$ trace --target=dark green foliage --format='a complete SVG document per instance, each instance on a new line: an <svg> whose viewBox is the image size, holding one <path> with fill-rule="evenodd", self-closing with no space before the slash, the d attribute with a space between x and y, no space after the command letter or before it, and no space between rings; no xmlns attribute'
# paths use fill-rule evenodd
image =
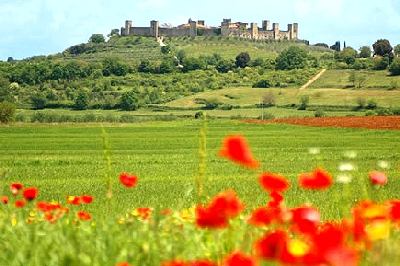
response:
<svg viewBox="0 0 400 266"><path fill-rule="evenodd" d="M276 62L276 68L279 70L284 70L301 69L306 68L307 64L308 53L304 50L303 49L296 46L292 46L285 50L277 57Z"/></svg>
<svg viewBox="0 0 400 266"><path fill-rule="evenodd" d="M265 79L261 79L263 80L260 80L254 84L253 85L252 87L255 88L270 88L272 86L271 81Z"/></svg>
<svg viewBox="0 0 400 266"><path fill-rule="evenodd" d="M169 58L167 58L162 61L159 67L159 71L157 71L161 74L173 73L171 72L173 72L175 68L175 64L174 61Z"/></svg>
<svg viewBox="0 0 400 266"><path fill-rule="evenodd" d="M178 59L180 63L182 63L186 57L186 52L183 50L179 50L176 55L176 56Z"/></svg>
<svg viewBox="0 0 400 266"><path fill-rule="evenodd" d="M376 70L386 70L389 65L389 58L387 57L382 57L378 56L373 59L373 69Z"/></svg>
<svg viewBox="0 0 400 266"><path fill-rule="evenodd" d="M103 65L103 75L106 76L114 75L119 76L124 76L128 73L129 67L125 64L123 63L119 60L115 58L108 58L104 60Z"/></svg>
<svg viewBox="0 0 400 266"><path fill-rule="evenodd" d="M370 58L372 54L372 51L370 47L368 46L364 46L360 48L360 50L359 57L362 58Z"/></svg>
<svg viewBox="0 0 400 266"><path fill-rule="evenodd" d="M195 115L195 119L203 119L205 115L202 111L198 111L200 112L196 112Z"/></svg>
<svg viewBox="0 0 400 266"><path fill-rule="evenodd" d="M1 102L0 105L0 123L4 123L6 124L14 121L15 117L16 109L14 104L7 102Z"/></svg>
<svg viewBox="0 0 400 266"><path fill-rule="evenodd" d="M153 69L149 60L145 60L141 61L141 62L138 67L138 71L144 73L150 73L154 70Z"/></svg>
<svg viewBox="0 0 400 266"><path fill-rule="evenodd" d="M373 44L374 55L381 56L381 57L388 56L392 55L393 49L390 43L387 39L380 39Z"/></svg>
<svg viewBox="0 0 400 266"><path fill-rule="evenodd" d="M119 104L121 109L125 111L134 111L138 109L140 105L140 101L139 98L140 96L138 92L134 90L131 90L131 91L123 93L120 99L120 103Z"/></svg>
<svg viewBox="0 0 400 266"><path fill-rule="evenodd" d="M392 75L400 75L400 58L395 58L392 63L389 67L389 71L391 74Z"/></svg>
<svg viewBox="0 0 400 266"><path fill-rule="evenodd" d="M324 43L318 43L313 46L321 47L329 49L329 45Z"/></svg>
<svg viewBox="0 0 400 266"><path fill-rule="evenodd" d="M90 37L89 42L89 43L93 43L98 44L103 43L105 42L105 38L104 35L100 34L94 34Z"/></svg>
<svg viewBox="0 0 400 266"><path fill-rule="evenodd" d="M164 46L162 46L161 49L162 54L166 54L165 55L170 53L171 51L171 47L168 45Z"/></svg>
<svg viewBox="0 0 400 266"><path fill-rule="evenodd" d="M31 100L33 108L37 110L43 109L45 108L47 103L47 99L45 95L43 93L39 92L40 93L36 93L31 96Z"/></svg>
<svg viewBox="0 0 400 266"><path fill-rule="evenodd" d="M346 47L340 52L335 53L335 59L341 62L344 62L349 65L354 64L357 56L357 51L351 47Z"/></svg>
<svg viewBox="0 0 400 266"><path fill-rule="evenodd" d="M370 109L376 109L378 106L377 102L373 99L369 99L371 100L368 100L366 107L366 109L372 110Z"/></svg>
<svg viewBox="0 0 400 266"><path fill-rule="evenodd" d="M233 60L226 60L222 59L218 61L216 67L217 71L221 73L227 73L235 68L235 62L234 64Z"/></svg>
<svg viewBox="0 0 400 266"><path fill-rule="evenodd" d="M86 44L80 44L78 45L72 46L67 49L66 51L71 54L74 55L79 55L84 53L85 51L86 53L87 47L86 49Z"/></svg>
<svg viewBox="0 0 400 266"><path fill-rule="evenodd" d="M236 58L236 59L235 63L236 67L240 68L244 68L248 66L251 59L249 54L246 52L241 52Z"/></svg>
<svg viewBox="0 0 400 266"><path fill-rule="evenodd" d="M88 109L89 105L89 100L90 102L89 96L87 92L83 90L80 90L77 94L77 95L74 102L74 108L77 110L84 110Z"/></svg>
<svg viewBox="0 0 400 266"><path fill-rule="evenodd" d="M397 57L400 57L400 44L396 45L394 48L394 52Z"/></svg>
<svg viewBox="0 0 400 266"><path fill-rule="evenodd" d="M183 71L185 72L192 71L196 70L205 69L206 64L204 60L200 58L188 57L183 59Z"/></svg>

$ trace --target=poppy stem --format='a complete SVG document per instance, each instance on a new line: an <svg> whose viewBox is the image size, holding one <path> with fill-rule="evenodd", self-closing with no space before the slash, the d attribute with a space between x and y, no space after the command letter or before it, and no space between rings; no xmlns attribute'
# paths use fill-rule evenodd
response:
<svg viewBox="0 0 400 266"><path fill-rule="evenodd" d="M109 140L109 138L106 131L102 124L102 134L103 152L104 160L106 164L105 174L106 186L107 191L106 193L106 197L108 200L108 205L110 211L110 204L112 197L112 177L111 170L112 172L111 165L112 167L111 160L111 150Z"/></svg>
<svg viewBox="0 0 400 266"><path fill-rule="evenodd" d="M207 123L206 114L204 114L203 119L203 123L199 133L199 163L198 174L196 178L195 183L197 194L198 200L196 201L200 202L202 200L204 189L205 179L207 152L207 139L206 135L207 129Z"/></svg>

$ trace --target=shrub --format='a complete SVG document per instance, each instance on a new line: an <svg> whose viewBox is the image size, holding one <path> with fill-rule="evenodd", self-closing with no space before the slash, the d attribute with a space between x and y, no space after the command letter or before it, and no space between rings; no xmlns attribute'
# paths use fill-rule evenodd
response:
<svg viewBox="0 0 400 266"><path fill-rule="evenodd" d="M153 69L151 65L149 60L145 60L141 61L141 62L138 67L138 71L144 73L150 73L154 70Z"/></svg>
<svg viewBox="0 0 400 266"><path fill-rule="evenodd" d="M317 109L314 114L315 117L325 117L326 116L324 111L321 109Z"/></svg>
<svg viewBox="0 0 400 266"><path fill-rule="evenodd" d="M309 99L310 99L308 95L302 95L300 99L300 104L298 108L298 110L306 110L309 104Z"/></svg>
<svg viewBox="0 0 400 266"><path fill-rule="evenodd" d="M171 51L171 47L168 45L164 46L162 46L161 49L162 54L169 54Z"/></svg>
<svg viewBox="0 0 400 266"><path fill-rule="evenodd" d="M161 63L159 67L159 71L158 71L160 74L164 74L171 73L174 71L175 67L174 62L172 60L168 59L164 59Z"/></svg>
<svg viewBox="0 0 400 266"><path fill-rule="evenodd" d="M377 102L373 99L371 99L367 102L366 109L371 109L369 110L373 109L376 109L378 106Z"/></svg>
<svg viewBox="0 0 400 266"><path fill-rule="evenodd" d="M233 61L229 60L219 60L216 66L217 71L221 73L227 73L234 68L235 65Z"/></svg>
<svg viewBox="0 0 400 266"><path fill-rule="evenodd" d="M89 96L87 92L83 90L80 90L77 95L74 101L74 108L77 110L84 110L88 109L89 103Z"/></svg>
<svg viewBox="0 0 400 266"><path fill-rule="evenodd" d="M240 68L244 68L248 66L251 59L249 54L246 52L241 52L236 58L236 59L235 63L236 67Z"/></svg>
<svg viewBox="0 0 400 266"><path fill-rule="evenodd" d="M393 61L392 63L389 67L389 71L391 74L392 75L400 75L400 58L396 57Z"/></svg>
<svg viewBox="0 0 400 266"><path fill-rule="evenodd" d="M387 69L387 68L389 64L389 58L387 57L382 57L378 56L373 59L374 64L373 67L374 70L383 70Z"/></svg>
<svg viewBox="0 0 400 266"><path fill-rule="evenodd" d="M38 110L43 109L45 108L47 103L47 99L43 93L37 93L31 96L31 101L34 109Z"/></svg>
<svg viewBox="0 0 400 266"><path fill-rule="evenodd" d="M205 116L204 112L200 111L198 112L196 112L194 117L196 118L194 119L203 119Z"/></svg>
<svg viewBox="0 0 400 266"><path fill-rule="evenodd" d="M16 109L14 104L6 102L1 102L0 105L0 123L2 123L6 124L14 121L15 119L15 117Z"/></svg>
<svg viewBox="0 0 400 266"><path fill-rule="evenodd" d="M131 91L123 93L120 99L120 107L122 110L129 111L133 111L138 109L140 105L139 102L139 96L137 92L133 90Z"/></svg>
<svg viewBox="0 0 400 266"><path fill-rule="evenodd" d="M267 93L263 95L263 99L262 101L264 102L262 102L264 106L274 106L276 103L275 95L274 94L272 91L268 91Z"/></svg>
<svg viewBox="0 0 400 266"><path fill-rule="evenodd" d="M271 81L264 79L263 79L259 81L252 85L254 86L251 87L256 88L270 88L272 86Z"/></svg>

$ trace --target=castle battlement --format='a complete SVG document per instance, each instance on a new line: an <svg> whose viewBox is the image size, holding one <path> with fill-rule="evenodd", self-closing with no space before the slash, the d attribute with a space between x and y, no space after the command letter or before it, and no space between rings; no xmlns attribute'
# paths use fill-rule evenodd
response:
<svg viewBox="0 0 400 266"><path fill-rule="evenodd" d="M134 27L132 21L128 20L125 23L125 27L121 27L121 35L124 36L134 35L139 36L156 37L171 37L188 36L192 37L199 36L216 36L237 37L258 40L298 40L298 23L288 24L286 31L281 31L278 23L273 23L271 28L270 20L262 20L262 27L258 27L258 23L250 23L238 22L234 22L230 19L223 19L220 26L216 27L211 27L206 25L204 20L195 21L190 18L187 23L174 27L161 27L159 21L154 20L150 22L150 27Z"/></svg>

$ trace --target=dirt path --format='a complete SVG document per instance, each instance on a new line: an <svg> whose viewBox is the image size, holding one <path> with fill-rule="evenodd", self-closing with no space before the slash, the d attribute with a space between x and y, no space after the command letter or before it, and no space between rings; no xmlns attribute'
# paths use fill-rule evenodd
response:
<svg viewBox="0 0 400 266"><path fill-rule="evenodd" d="M318 74L311 79L304 85L298 90L303 90L307 89L310 85L316 81L325 73L326 69L322 69Z"/></svg>

